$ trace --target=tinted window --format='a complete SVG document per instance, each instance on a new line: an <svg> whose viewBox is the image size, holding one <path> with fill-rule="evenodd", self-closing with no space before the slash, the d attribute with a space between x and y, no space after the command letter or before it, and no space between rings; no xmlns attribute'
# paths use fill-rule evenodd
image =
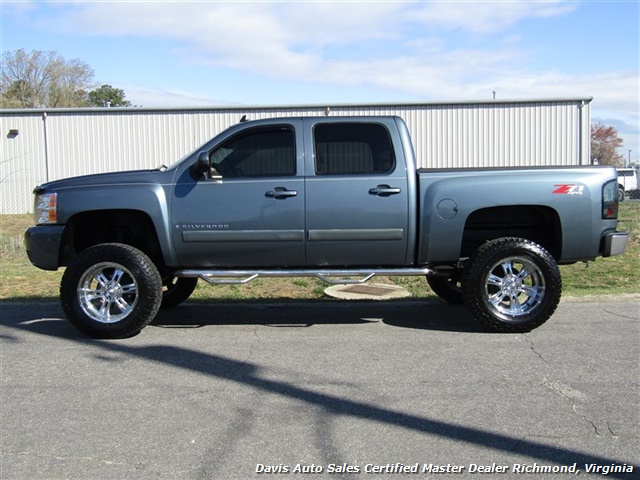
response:
<svg viewBox="0 0 640 480"><path fill-rule="evenodd" d="M387 129L380 124L352 123L336 123L334 124L317 124L314 129L315 151L315 170L317 175L379 174L391 173L395 166L395 160L391 140Z"/></svg>
<svg viewBox="0 0 640 480"><path fill-rule="evenodd" d="M280 128L254 129L232 138L212 152L210 157L213 168L224 177L254 177L277 176L295 176L296 170L295 137L293 129L288 127Z"/></svg>

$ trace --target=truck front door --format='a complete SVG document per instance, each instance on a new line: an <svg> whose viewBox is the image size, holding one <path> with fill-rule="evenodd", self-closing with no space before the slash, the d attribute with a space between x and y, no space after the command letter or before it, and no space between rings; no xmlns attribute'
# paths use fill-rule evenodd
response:
<svg viewBox="0 0 640 480"><path fill-rule="evenodd" d="M257 126L241 130L210 150L209 155L215 178L194 180L186 168L176 182L172 204L172 224L174 243L179 262L184 267L270 267L303 266L305 262L304 204L305 200L301 124L297 119L282 124Z"/></svg>
<svg viewBox="0 0 640 480"><path fill-rule="evenodd" d="M305 152L313 152L313 168L307 162L307 170L314 170L306 178L307 264L313 266L403 266L412 260L407 258L409 223L409 187L403 154L393 118L356 122L349 119L328 119L305 120Z"/></svg>

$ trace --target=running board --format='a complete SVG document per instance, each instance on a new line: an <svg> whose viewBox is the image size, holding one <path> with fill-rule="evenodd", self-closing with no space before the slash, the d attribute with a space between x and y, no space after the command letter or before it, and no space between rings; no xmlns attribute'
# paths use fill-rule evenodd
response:
<svg viewBox="0 0 640 480"><path fill-rule="evenodd" d="M197 270L193 269L181 270L174 273L175 277L195 277L200 278L212 285L231 284L246 284L259 277L275 278L294 277L316 277L329 284L335 285L340 284L364 284L376 275L389 276L420 276L433 275L435 271L429 268L398 268L396 269L351 269L329 270L286 270L282 269L264 270ZM360 277L355 279L351 277Z"/></svg>

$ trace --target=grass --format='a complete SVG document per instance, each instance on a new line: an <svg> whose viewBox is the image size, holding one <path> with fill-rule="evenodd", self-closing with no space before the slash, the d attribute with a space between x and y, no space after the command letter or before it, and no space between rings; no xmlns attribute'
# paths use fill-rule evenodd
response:
<svg viewBox="0 0 640 480"><path fill-rule="evenodd" d="M561 267L563 278L563 294L567 296L610 295L640 293L640 202L625 202L620 205L619 230L629 231L632 235L625 255L608 258L600 258L595 262L575 264ZM32 223L32 215L0 215L0 299L17 299L35 301L41 299L57 299L62 270L50 272L40 270L32 266L28 260L23 243L24 230ZM325 283L315 278L296 278L292 279L258 279L245 285L210 286L200 281L192 299L255 300L264 298L281 299L315 299L324 297ZM408 289L415 298L434 297L424 278L412 277L376 277L375 282L400 285Z"/></svg>
<svg viewBox="0 0 640 480"><path fill-rule="evenodd" d="M625 254L616 257L600 258L587 264L581 263L561 267L563 278L563 289L565 294L577 296L611 294L640 293L640 202L634 202L626 201L620 205L618 230L630 232L630 239Z"/></svg>

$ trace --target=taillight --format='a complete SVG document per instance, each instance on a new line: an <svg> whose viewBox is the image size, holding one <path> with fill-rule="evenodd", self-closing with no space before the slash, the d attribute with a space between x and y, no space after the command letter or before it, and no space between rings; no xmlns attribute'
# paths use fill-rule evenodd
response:
<svg viewBox="0 0 640 480"><path fill-rule="evenodd" d="M617 180L608 181L603 187L602 194L602 219L617 219L619 203L618 198L618 187Z"/></svg>

